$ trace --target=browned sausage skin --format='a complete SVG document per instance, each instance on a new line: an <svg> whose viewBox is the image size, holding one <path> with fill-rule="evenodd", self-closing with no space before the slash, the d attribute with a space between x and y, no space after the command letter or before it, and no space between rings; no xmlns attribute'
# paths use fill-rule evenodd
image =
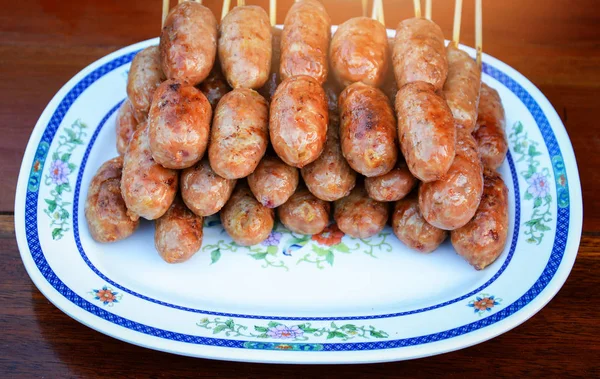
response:
<svg viewBox="0 0 600 379"><path fill-rule="evenodd" d="M189 85L195 85L201 82L208 76L215 61L217 42L217 22L211 11L206 7L197 2L191 1L186 1L179 4L172 9L166 19L162 31L160 41L161 64L164 72L168 78Z"/></svg>
<svg viewBox="0 0 600 379"><path fill-rule="evenodd" d="M150 146L152 155L156 162L167 168L182 169L191 166L200 160L204 154L208 143L210 124L212 110L208 101L201 91L192 86L186 86L171 80L166 80L155 92L148 119Z"/></svg>
<svg viewBox="0 0 600 379"><path fill-rule="evenodd" d="M323 89L316 80L308 76L296 76L284 80L277 89L271 104L269 128L271 142L276 153L287 164L296 167L301 168L314 161L318 158L324 148L327 132L328 114L325 93Z"/></svg>
<svg viewBox="0 0 600 379"><path fill-rule="evenodd" d="M271 37L271 28L267 13L261 8L257 6L237 6L230 11L221 22L218 46L219 60L228 83L234 88L246 88L257 89L263 86L268 78L270 70L272 52Z"/></svg>
<svg viewBox="0 0 600 379"><path fill-rule="evenodd" d="M322 85L326 81L328 72L328 52L331 29L331 20L323 5L318 0L301 0L295 2L289 10L285 19L281 40L281 60L280 73L282 79L299 75L309 75Z"/></svg>
<svg viewBox="0 0 600 379"><path fill-rule="evenodd" d="M369 198L364 186L359 185L346 197L336 201L334 204L334 218L340 230L354 238L369 238L381 232L387 223L389 213L389 209L387 204Z"/></svg>
<svg viewBox="0 0 600 379"><path fill-rule="evenodd" d="M420 81L431 83L436 91L442 89L448 73L448 64L443 35L441 28L432 21L422 18L412 18L401 21L397 28L393 52L393 64L398 87L402 88L405 84Z"/></svg>
<svg viewBox="0 0 600 379"><path fill-rule="evenodd" d="M121 192L128 210L128 215L135 221L139 216L150 220L157 219L165 213L173 201L177 192L178 184L178 175L177 171L165 168L154 161L150 148L147 123L142 123L134 133L124 156L123 170L121 184Z"/></svg>
<svg viewBox="0 0 600 379"><path fill-rule="evenodd" d="M289 199L289 200L277 209L279 218L286 228L295 233L311 235L321 233L329 223L330 207L329 203L317 198L305 188L301 186Z"/></svg>
<svg viewBox="0 0 600 379"><path fill-rule="evenodd" d="M419 208L417 194L414 192L401 200L397 201L394 208L394 212L392 216L392 224L393 232L399 240L412 249L422 253L429 253L435 250L447 237L447 231L437 228L427 223L421 214Z"/></svg>
<svg viewBox="0 0 600 379"><path fill-rule="evenodd" d="M176 198L168 210L163 216L156 220L155 231L155 246L160 256L168 263L180 263L186 261L198 251L202 245L203 233L203 218L191 212L183 203L180 198Z"/></svg>
<svg viewBox="0 0 600 379"><path fill-rule="evenodd" d="M137 54L132 61L128 76L127 89L128 97L132 104L134 109L134 114L138 123L144 121L147 117L155 90L166 78L162 70L160 60L160 54L158 46L150 46Z"/></svg>
<svg viewBox="0 0 600 379"><path fill-rule="evenodd" d="M123 155L125 152L131 138L138 125L137 121L134 116L134 109L129 99L126 99L119 109L116 120L116 145L119 155Z"/></svg>
<svg viewBox="0 0 600 379"><path fill-rule="evenodd" d="M181 193L184 202L191 211L200 216L209 216L218 212L225 204L230 197L237 180L226 179L221 177L213 171L207 159L204 159L193 166L182 171L180 179Z"/></svg>
<svg viewBox="0 0 600 379"><path fill-rule="evenodd" d="M498 92L482 82L476 131L474 132L474 136L477 142L479 154L485 167L492 169L496 169L500 167L506 156L508 148L505 131L505 112L500 98Z"/></svg>
<svg viewBox="0 0 600 379"><path fill-rule="evenodd" d="M214 111L218 103L223 96L232 90L232 89L227 82L221 70L220 64L217 59L208 77L196 87L205 95L211 106Z"/></svg>
<svg viewBox="0 0 600 379"><path fill-rule="evenodd" d="M297 168L285 164L282 160L277 157L265 156L261 161L254 172L248 176L247 181L252 192L258 201L263 205L269 208L275 208L285 203L296 190L299 182L299 176Z"/></svg>
<svg viewBox="0 0 600 379"><path fill-rule="evenodd" d="M464 226L451 232L451 241L456 251L479 271L495 261L503 251L506 244L509 226L508 211L508 190L499 174L491 170L486 170L484 178L484 189L482 199L478 209L472 220Z"/></svg>
<svg viewBox="0 0 600 379"><path fill-rule="evenodd" d="M381 90L361 83L354 83L346 88L339 97L339 105L341 121L340 126L340 136L342 152L351 167L356 171L368 177L382 175L390 171L396 163L398 153L396 143L397 139L396 122L389 100Z"/></svg>
<svg viewBox="0 0 600 379"><path fill-rule="evenodd" d="M112 242L124 239L133 233L139 224L138 220L133 220L128 216L126 207L120 191L120 186L123 164L123 157L116 157L104 163L97 171L90 184L85 205L85 215L90 233L93 239L99 242Z"/></svg>
<svg viewBox="0 0 600 379"><path fill-rule="evenodd" d="M220 214L222 223L225 230L232 239L238 244L244 246L248 246L257 244L263 241L268 237L272 230L274 225L274 210L264 206L257 201L245 182L239 182L229 200L223 208Z"/></svg>
<svg viewBox="0 0 600 379"><path fill-rule="evenodd" d="M477 108L479 100L479 94L481 82L481 70L472 57L451 43L447 48L448 64L448 76L443 88L443 93L448 105L451 110L457 126L466 129L469 133L474 130L477 117Z"/></svg>
<svg viewBox="0 0 600 379"><path fill-rule="evenodd" d="M245 177L253 172L264 155L268 144L268 105L265 99L257 92L251 89L239 88L230 92L223 97L216 108L211 133L211 140L208 151L209 158L211 166L218 175L228 179L236 179Z"/></svg>
<svg viewBox="0 0 600 379"><path fill-rule="evenodd" d="M387 202L396 201L405 197L417 184L417 180L410 172L404 162L400 162L396 167L386 174L379 176L365 178L365 187L370 198L378 201Z"/></svg>
<svg viewBox="0 0 600 379"><path fill-rule="evenodd" d="M345 86L358 82L377 87L382 86L389 64L389 51L385 26L378 21L367 17L356 17L345 22L339 26L332 39L330 49L331 68L339 83Z"/></svg>
<svg viewBox="0 0 600 379"><path fill-rule="evenodd" d="M483 167L479 158L475 141L471 134L460 128L456 148L456 156L449 170L440 180L422 184L419 190L419 204L421 212L426 220L432 225L445 230L453 230L465 225L474 215L481 199L483 188Z"/></svg>
<svg viewBox="0 0 600 379"><path fill-rule="evenodd" d="M440 179L448 170L454 159L456 138L456 129L452 114L443 98L436 94L432 85L422 82L414 82L403 86L398 92L395 105L398 122L398 133L401 149L411 173L421 181L428 182Z"/></svg>
<svg viewBox="0 0 600 379"><path fill-rule="evenodd" d="M356 179L356 173L348 164L342 153L340 142L339 129L339 119L336 113L330 113L326 144L322 153L319 158L301 169L302 176L306 185L312 194L318 198L327 201L334 201L348 195L355 185Z"/></svg>

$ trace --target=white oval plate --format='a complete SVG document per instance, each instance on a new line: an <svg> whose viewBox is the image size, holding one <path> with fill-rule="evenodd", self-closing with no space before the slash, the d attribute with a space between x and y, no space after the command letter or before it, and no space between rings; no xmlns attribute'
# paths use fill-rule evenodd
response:
<svg viewBox="0 0 600 379"><path fill-rule="evenodd" d="M169 265L160 259L153 246L153 223L145 222L130 239L111 244L98 244L91 239L82 210L91 178L102 163L116 155L114 126L116 111L126 96L126 78L131 59L142 48L159 43L157 38L121 49L88 66L67 83L49 103L33 131L23 159L15 201L15 230L24 265L39 290L61 310L85 325L116 338L145 347L189 356L242 361L289 363L356 363L410 359L456 350L490 339L521 324L547 304L565 282L576 257L582 229L582 204L580 183L574 154L563 124L546 98L534 85L512 68L489 56L484 56L483 80L499 91L506 109L510 151L500 171L510 191L510 229L507 247L499 259L483 271L474 270L446 244L428 256L411 251L399 242L388 227L377 236L366 240L348 238L334 229L315 237L296 236L279 225L266 243L246 249L232 243L214 216L205 220L203 248L185 264Z"/></svg>

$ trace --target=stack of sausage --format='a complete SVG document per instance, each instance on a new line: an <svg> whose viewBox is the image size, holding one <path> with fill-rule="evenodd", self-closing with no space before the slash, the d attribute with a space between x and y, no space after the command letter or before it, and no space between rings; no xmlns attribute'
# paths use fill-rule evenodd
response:
<svg viewBox="0 0 600 379"><path fill-rule="evenodd" d="M507 188L495 170L503 161L507 149L504 131L504 111L497 92L480 82L480 67L465 53L454 46L445 47L441 30L434 22L418 17L401 22L391 45L381 22L361 16L341 24L332 38L330 20L323 5L317 0L296 1L287 15L281 35L269 25L267 13L257 6L237 6L219 24L207 8L196 2L183 2L171 10L163 28L159 44L139 52L131 64L127 89L128 96L117 116L117 146L120 156L105 163L92 180L86 204L86 215L92 236L101 243L122 239L133 233L140 217L156 221L155 245L162 258L169 263L185 261L201 247L203 218L219 212L224 229L240 245L256 245L270 236L276 217L292 232L317 235L330 223L330 210L340 230L355 238L367 238L380 232L390 219L395 235L409 247L423 253L435 250L450 234L455 250L478 270L492 263L504 248L508 229ZM395 97L395 112L389 97Z"/></svg>

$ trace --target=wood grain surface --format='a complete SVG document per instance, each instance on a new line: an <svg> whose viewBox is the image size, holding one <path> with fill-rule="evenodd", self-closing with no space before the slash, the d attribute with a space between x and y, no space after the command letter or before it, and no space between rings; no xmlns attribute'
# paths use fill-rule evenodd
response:
<svg viewBox="0 0 600 379"><path fill-rule="evenodd" d="M61 86L80 70L97 59L124 46L157 36L160 28L160 1L106 0L59 1L55 0L10 0L2 2L0 15L0 127L3 133L0 143L0 363L0 377L69 377L108 376L169 377L178 375L222 378L237 377L347 376L410 377L464 376L561 377L569 376L600 377L600 290L600 173L600 129L596 115L600 108L600 8L595 0L502 1L484 0L484 51L508 63L529 78L550 100L565 124L578 160L585 206L582 242L574 268L564 287L552 301L528 322L492 340L460 351L414 361L358 366L296 366L247 364L204 360L176 356L136 347L102 335L69 318L45 299L31 282L23 267L16 244L13 219L14 193L21 160L30 134L41 112ZM324 0L334 25L361 14L360 0ZM387 27L394 28L401 19L412 17L412 2L408 0L385 0L384 5ZM433 18L442 28L446 36L451 36L453 0L434 0ZM464 2L461 42L473 46L473 0ZM277 22L282 22L293 0L279 0ZM219 15L222 1L204 0L206 5ZM255 0L246 3L268 7L268 0Z"/></svg>

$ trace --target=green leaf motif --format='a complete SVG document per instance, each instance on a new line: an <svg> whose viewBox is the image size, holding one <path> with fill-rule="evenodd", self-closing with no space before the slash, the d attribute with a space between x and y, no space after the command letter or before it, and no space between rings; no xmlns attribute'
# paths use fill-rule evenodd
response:
<svg viewBox="0 0 600 379"><path fill-rule="evenodd" d="M350 252L350 250L348 246L342 242L339 243L339 244L332 246L332 247L338 251L343 252L341 253L346 253Z"/></svg>
<svg viewBox="0 0 600 379"><path fill-rule="evenodd" d="M218 262L221 257L221 254L220 249L217 249L211 252L211 265L217 262Z"/></svg>
<svg viewBox="0 0 600 379"><path fill-rule="evenodd" d="M227 328L227 325L223 324L216 326L213 331L213 334L217 334L221 332Z"/></svg>
<svg viewBox="0 0 600 379"><path fill-rule="evenodd" d="M301 324L297 326L300 329L304 332L310 334L314 333L318 331L318 329L309 327L305 324Z"/></svg>
<svg viewBox="0 0 600 379"><path fill-rule="evenodd" d="M276 255L277 254L279 250L277 246L268 246L267 249L267 253L272 255Z"/></svg>
<svg viewBox="0 0 600 379"><path fill-rule="evenodd" d="M537 151L534 145L530 145L528 151L528 155L531 157L533 157L541 155L541 153Z"/></svg>
<svg viewBox="0 0 600 379"><path fill-rule="evenodd" d="M261 260L265 258L267 255L267 253L265 252L260 252L262 253L258 253L250 254L250 256L257 260Z"/></svg>
<svg viewBox="0 0 600 379"><path fill-rule="evenodd" d="M269 328L272 328L277 326L281 324L274 321L270 321L268 324Z"/></svg>
<svg viewBox="0 0 600 379"><path fill-rule="evenodd" d="M269 330L268 328L259 326L254 326L254 330L258 332L265 333Z"/></svg>
<svg viewBox="0 0 600 379"><path fill-rule="evenodd" d="M371 331L369 332L370 336L377 338L386 338L388 336L387 333L383 334L383 332L379 331Z"/></svg>
<svg viewBox="0 0 600 379"><path fill-rule="evenodd" d="M346 324L342 326L341 329L347 329L345 330L355 331L357 329L355 325L350 324Z"/></svg>
<svg viewBox="0 0 600 379"><path fill-rule="evenodd" d="M527 192L526 191L524 196L525 200L529 200L533 199L533 197L531 193Z"/></svg>
<svg viewBox="0 0 600 379"><path fill-rule="evenodd" d="M52 232L52 238L54 239L58 239L56 238L62 237L62 229L60 228L54 228Z"/></svg>
<svg viewBox="0 0 600 379"><path fill-rule="evenodd" d="M232 319L228 319L225 323L228 328L232 330L234 330L235 324L233 320Z"/></svg>
<svg viewBox="0 0 600 379"><path fill-rule="evenodd" d="M537 208L541 206L542 204L542 199L540 197L536 197L534 201L534 208Z"/></svg>
<svg viewBox="0 0 600 379"><path fill-rule="evenodd" d="M330 254L330 250L325 248L321 248L321 247L316 245L312 245L312 249L317 255L322 256L326 256L329 252Z"/></svg>
<svg viewBox="0 0 600 379"><path fill-rule="evenodd" d="M67 128L65 128L65 132L66 132L68 136L71 141L75 140L77 137L76 133L71 129Z"/></svg>
<svg viewBox="0 0 600 379"><path fill-rule="evenodd" d="M67 162L68 162L71 156L71 154L69 153L65 153L61 156L60 160L61 160L66 163Z"/></svg>
<svg viewBox="0 0 600 379"><path fill-rule="evenodd" d="M520 121L516 123L515 130L514 129L515 134L520 134L523 130L523 125Z"/></svg>
<svg viewBox="0 0 600 379"><path fill-rule="evenodd" d="M330 265L331 266L333 266L334 260L334 256L333 252L329 251L326 256L325 258L326 260Z"/></svg>
<svg viewBox="0 0 600 379"><path fill-rule="evenodd" d="M57 205L56 201L47 199L45 199L45 201L48 205L48 211L50 212L54 212L55 208L56 210Z"/></svg>
<svg viewBox="0 0 600 379"><path fill-rule="evenodd" d="M341 332L337 331L332 331L328 333L327 338L328 339L336 338L337 337L342 338L346 338L347 336L347 335Z"/></svg>

